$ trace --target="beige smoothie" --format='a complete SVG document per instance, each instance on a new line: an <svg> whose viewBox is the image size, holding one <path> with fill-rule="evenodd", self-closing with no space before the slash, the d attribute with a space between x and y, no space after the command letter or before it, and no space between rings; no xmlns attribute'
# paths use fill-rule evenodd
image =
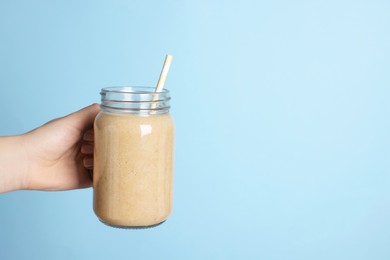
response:
<svg viewBox="0 0 390 260"><path fill-rule="evenodd" d="M151 115L140 115L100 112L95 121L94 130L95 136L93 185L94 189L94 211L101 221L112 226L127 227L143 227L156 225L164 221L172 210L173 170L173 152L174 124L169 114Z"/></svg>

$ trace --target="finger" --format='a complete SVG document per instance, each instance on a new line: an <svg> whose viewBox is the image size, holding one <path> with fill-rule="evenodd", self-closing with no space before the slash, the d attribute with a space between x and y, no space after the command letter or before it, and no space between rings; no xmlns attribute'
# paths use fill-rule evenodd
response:
<svg viewBox="0 0 390 260"><path fill-rule="evenodd" d="M83 160L84 167L88 169L92 169L93 167L93 158L91 157L85 157Z"/></svg>
<svg viewBox="0 0 390 260"><path fill-rule="evenodd" d="M85 141L90 141L90 142L94 141L94 133L93 129L91 129L87 130L84 134L83 139Z"/></svg>
<svg viewBox="0 0 390 260"><path fill-rule="evenodd" d="M93 181L93 170L91 169L88 170L88 175L91 181Z"/></svg>
<svg viewBox="0 0 390 260"><path fill-rule="evenodd" d="M82 143L81 149L81 153L88 155L93 154L94 147L93 144L88 143L84 143L83 145Z"/></svg>
<svg viewBox="0 0 390 260"><path fill-rule="evenodd" d="M99 112L100 111L100 107L99 105L95 103L71 114L66 117L68 121L68 123L78 129L82 132L84 132L89 129L93 128L93 123L96 116Z"/></svg>

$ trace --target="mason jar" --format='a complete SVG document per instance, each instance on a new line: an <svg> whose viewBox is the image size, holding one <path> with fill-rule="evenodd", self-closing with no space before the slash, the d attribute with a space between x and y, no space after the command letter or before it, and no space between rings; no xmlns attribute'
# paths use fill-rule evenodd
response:
<svg viewBox="0 0 390 260"><path fill-rule="evenodd" d="M101 111L97 116L94 123L94 144L93 203L94 211L100 221L110 226L126 228L133 228L152 227L160 224L165 221L172 211L173 187L174 124L169 112L170 107L169 103L170 99L169 91L165 89L160 92L155 92L154 88L148 87L108 87L101 90Z"/></svg>

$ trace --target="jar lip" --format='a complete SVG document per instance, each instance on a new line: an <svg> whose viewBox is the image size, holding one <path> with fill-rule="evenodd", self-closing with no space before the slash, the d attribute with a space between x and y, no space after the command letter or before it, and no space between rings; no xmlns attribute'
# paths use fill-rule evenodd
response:
<svg viewBox="0 0 390 260"><path fill-rule="evenodd" d="M170 91L164 88L161 92L155 92L155 87L141 86L109 86L111 87L106 87L101 89L101 92L104 93L110 92L119 93L124 93L142 95L148 95L156 93L163 94L168 94L169 92Z"/></svg>

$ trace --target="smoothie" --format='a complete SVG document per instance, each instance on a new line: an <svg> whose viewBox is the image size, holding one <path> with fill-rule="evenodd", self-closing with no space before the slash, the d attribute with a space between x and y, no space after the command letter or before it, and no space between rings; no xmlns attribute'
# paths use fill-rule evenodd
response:
<svg viewBox="0 0 390 260"><path fill-rule="evenodd" d="M172 210L173 170L173 154L174 124L169 114L139 116L129 114L111 113L102 111L96 118L94 128L95 138L93 186L94 190L94 211L100 220L109 225L121 227L144 227L156 225L164 221Z"/></svg>

